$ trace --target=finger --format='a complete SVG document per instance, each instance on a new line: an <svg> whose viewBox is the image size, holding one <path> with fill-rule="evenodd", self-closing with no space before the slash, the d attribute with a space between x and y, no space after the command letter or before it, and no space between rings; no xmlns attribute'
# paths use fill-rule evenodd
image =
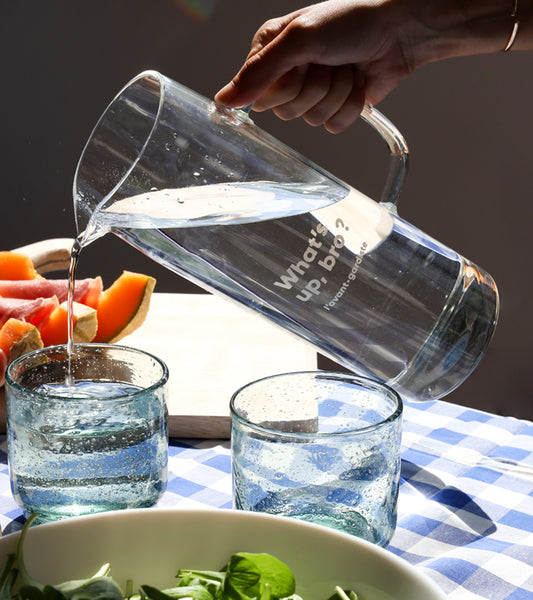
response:
<svg viewBox="0 0 533 600"><path fill-rule="evenodd" d="M295 16L295 12L284 16L266 21L258 30L253 37L249 53L246 58L246 61L269 44L274 39L280 34Z"/></svg>
<svg viewBox="0 0 533 600"><path fill-rule="evenodd" d="M331 81L331 68L321 65L311 65L304 69L300 69L301 73L300 89L297 94L293 94L292 97L285 96L284 102L277 102L275 105L271 106L278 117L285 120L293 119L301 116L320 101L329 92ZM258 101L262 104L263 98Z"/></svg>
<svg viewBox="0 0 533 600"><path fill-rule="evenodd" d="M299 30L291 27L289 23L268 45L260 49L247 59L244 65L234 78L215 95L215 100L233 108L245 106L252 103L269 89L275 82L294 68L312 62L308 57L312 55L307 44L303 42Z"/></svg>
<svg viewBox="0 0 533 600"><path fill-rule="evenodd" d="M354 72L352 89L346 99L342 106L331 118L326 121L324 125L327 131L331 133L339 133L343 131L353 123L359 116L365 104L365 75L356 69Z"/></svg>
<svg viewBox="0 0 533 600"><path fill-rule="evenodd" d="M281 77L263 94L254 102L253 109L258 112L270 109L290 102L297 98L301 92L307 68L308 67L296 67Z"/></svg>
<svg viewBox="0 0 533 600"><path fill-rule="evenodd" d="M332 67L330 70L330 83L328 91L321 100L302 114L305 121L312 126L322 125L338 112L346 100L351 91L353 84L353 75L354 71L352 65L343 65L338 67Z"/></svg>

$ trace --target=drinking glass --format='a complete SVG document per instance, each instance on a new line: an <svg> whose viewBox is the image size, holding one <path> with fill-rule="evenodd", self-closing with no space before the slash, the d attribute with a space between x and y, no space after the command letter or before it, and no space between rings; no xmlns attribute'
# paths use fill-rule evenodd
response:
<svg viewBox="0 0 533 600"><path fill-rule="evenodd" d="M24 355L11 363L6 374L6 403L9 471L13 495L26 514L38 513L40 521L58 520L65 517L112 510L153 506L167 487L168 433L166 404L168 369L161 360L143 351L116 345L80 344L75 346L70 357L65 346L49 347Z"/></svg>
<svg viewBox="0 0 533 600"><path fill-rule="evenodd" d="M400 465L402 402L398 394L387 386L366 378L347 374L319 371L281 374L255 381L239 389L231 398L231 443L234 505L236 509L265 512L287 516L339 529L382 546L389 542L396 526Z"/></svg>

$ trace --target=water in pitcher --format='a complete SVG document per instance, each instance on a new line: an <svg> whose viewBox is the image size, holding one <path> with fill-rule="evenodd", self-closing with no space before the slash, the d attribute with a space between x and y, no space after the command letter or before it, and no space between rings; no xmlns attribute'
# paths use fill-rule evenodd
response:
<svg viewBox="0 0 533 600"><path fill-rule="evenodd" d="M318 209L339 200L346 195L346 190L335 190L323 184L303 186L299 184L276 184L272 182L257 182L251 183L231 182L221 184L194 186L177 189L153 189L144 194L117 200L109 204L105 203L92 214L87 227L79 238L80 246L85 246L109 231L122 228L133 229L169 229L199 227L222 224L233 225L284 217ZM83 198L77 197L77 203L83 203Z"/></svg>
<svg viewBox="0 0 533 600"><path fill-rule="evenodd" d="M487 344L494 325L495 286L490 277L458 255L352 188L310 187L259 182L243 184L220 184L175 191L164 190L151 193L122 200L94 212L85 233L84 245L111 229L161 264L209 289L220 292L268 316L274 322L321 348L324 353L353 371L387 382L406 397L420 400L437 398L449 392L471 372L480 356L479 348Z"/></svg>

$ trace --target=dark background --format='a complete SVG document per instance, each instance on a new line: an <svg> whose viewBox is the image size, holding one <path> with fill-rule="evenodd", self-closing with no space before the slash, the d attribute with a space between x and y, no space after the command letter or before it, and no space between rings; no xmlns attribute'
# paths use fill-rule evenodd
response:
<svg viewBox="0 0 533 600"><path fill-rule="evenodd" d="M263 21L303 6L305 2L292 0L222 0L20 1L0 0L0 50L2 63L0 175L2 183L0 216L2 249L13 248L45 238L75 236L71 188L77 160L91 129L109 101L132 76L151 67L210 98L234 74L247 52L252 35ZM489 350L474 374L446 400L503 414L533 419L532 382L531 256L533 101L533 53L517 52L449 60L421 68L379 106L404 134L411 152L411 171L400 201L400 215L490 272L498 283L502 300L500 322ZM254 115L257 124L329 171L377 200L386 173L387 157L383 145L362 121L337 137L299 122L284 123L269 114ZM144 271L158 277L157 291L199 291L195 286L164 270L112 235L83 250L79 276L102 274L107 285L125 269Z"/></svg>

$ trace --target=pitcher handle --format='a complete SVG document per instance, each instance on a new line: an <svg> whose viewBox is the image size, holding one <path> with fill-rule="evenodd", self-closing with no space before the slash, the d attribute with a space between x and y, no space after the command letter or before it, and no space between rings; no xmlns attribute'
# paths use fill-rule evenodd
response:
<svg viewBox="0 0 533 600"><path fill-rule="evenodd" d="M391 161L388 174L381 198L381 203L385 205L390 210L396 213L396 208L399 196L407 177L409 152L405 139L396 127L380 112L371 105L365 105L361 114L361 118L378 132L387 144L391 153Z"/></svg>
<svg viewBox="0 0 533 600"><path fill-rule="evenodd" d="M371 105L366 104L361 113L361 118L378 132L387 144L391 153L391 161L387 177L381 198L381 204L385 205L391 212L397 213L397 206L398 198L403 187L407 176L409 153L406 141L394 124L389 120L379 111ZM249 113L253 106L252 104L234 111L249 119Z"/></svg>

